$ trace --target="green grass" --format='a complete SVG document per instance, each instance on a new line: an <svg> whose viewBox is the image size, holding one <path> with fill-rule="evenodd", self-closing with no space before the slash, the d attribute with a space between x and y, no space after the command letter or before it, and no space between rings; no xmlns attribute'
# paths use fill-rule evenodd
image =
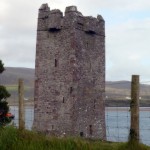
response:
<svg viewBox="0 0 150 150"><path fill-rule="evenodd" d="M75 138L54 138L46 137L43 135L30 131L25 130L23 131L19 131L19 130L12 127L7 127L3 128L0 128L0 150L150 150L150 147L132 142L126 143L115 143L109 142L95 141L91 141L83 139Z"/></svg>

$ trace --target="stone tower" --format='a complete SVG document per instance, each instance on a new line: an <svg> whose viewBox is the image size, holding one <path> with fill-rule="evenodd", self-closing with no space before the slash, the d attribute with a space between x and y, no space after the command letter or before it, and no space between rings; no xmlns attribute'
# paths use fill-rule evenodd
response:
<svg viewBox="0 0 150 150"><path fill-rule="evenodd" d="M47 4L43 4L39 9L37 33L36 57L35 78L35 110L34 128L39 131L52 135L59 136L81 136L86 138L101 139L106 139L105 124L105 109L104 105L105 93L105 37L104 20L99 14L96 19L90 16L85 17L79 12L75 6L71 6L66 8L64 17L60 10L56 9L51 11Z"/></svg>

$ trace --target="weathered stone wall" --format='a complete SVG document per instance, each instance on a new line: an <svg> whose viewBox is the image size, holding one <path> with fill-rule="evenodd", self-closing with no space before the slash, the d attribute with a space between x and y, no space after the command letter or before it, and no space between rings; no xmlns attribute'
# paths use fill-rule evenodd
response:
<svg viewBox="0 0 150 150"><path fill-rule="evenodd" d="M35 112L34 127L36 130L46 132L47 134L59 136L82 136L88 138L92 138L105 139L106 135L105 128L105 112L104 108L105 86L105 37L104 20L99 14L97 18L89 17L85 17L79 12L75 6L66 7L65 17L60 10L50 10L47 4L43 4L39 10L37 34L36 56L35 81Z"/></svg>

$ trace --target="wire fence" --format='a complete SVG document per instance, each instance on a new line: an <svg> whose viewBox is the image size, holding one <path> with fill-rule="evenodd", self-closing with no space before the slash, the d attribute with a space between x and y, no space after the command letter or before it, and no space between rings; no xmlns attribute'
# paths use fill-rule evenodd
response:
<svg viewBox="0 0 150 150"><path fill-rule="evenodd" d="M34 117L34 89L32 84L32 86L29 84L25 82L24 83L24 106L25 122L25 128L31 130L32 128ZM10 98L7 99L7 101L9 105L9 110L10 108L9 112L11 112L15 117L13 121L10 123L12 124L16 127L20 126L19 125L19 105L18 88L18 81L14 82L12 83L14 84L4 84L5 82L1 80L0 83L4 83L3 84L7 89L11 95Z"/></svg>
<svg viewBox="0 0 150 150"><path fill-rule="evenodd" d="M131 110L130 106L131 100L131 82L121 81L119 82L111 82L106 84L106 104L105 111L106 127L107 139L108 141L123 142L128 141L129 137L131 122ZM140 136L139 137L140 142L144 143L145 144L150 145L150 85L150 81L145 81L147 82L140 82L139 102L140 103L139 116L139 132Z"/></svg>
<svg viewBox="0 0 150 150"><path fill-rule="evenodd" d="M128 141L131 123L130 105L131 101L131 82L121 81L119 82L107 82L106 85L106 99L105 104L106 102L105 111L105 117L106 127L107 141L111 141L122 142ZM140 124L140 141L145 144L150 145L150 85L150 81L140 82L140 92L139 96L140 102L139 120ZM32 130L32 128L34 117L34 104L33 97L34 89L30 87L25 83L24 86L24 90L25 116L25 128L31 130ZM18 83L14 84L16 85L5 85L10 93L11 93L11 97L7 100L10 106L10 112L15 115L15 120L14 118L13 123L17 128L19 120L18 115L18 103Z"/></svg>
<svg viewBox="0 0 150 150"><path fill-rule="evenodd" d="M106 130L107 140L110 141L120 142L127 141L128 139L130 128L130 89L131 89L130 82L110 82L106 84L106 93L105 110L105 114ZM121 88L122 86L122 90Z"/></svg>

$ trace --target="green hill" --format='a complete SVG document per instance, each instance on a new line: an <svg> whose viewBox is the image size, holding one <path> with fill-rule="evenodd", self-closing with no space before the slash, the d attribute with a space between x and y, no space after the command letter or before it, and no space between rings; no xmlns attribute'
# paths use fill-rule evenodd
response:
<svg viewBox="0 0 150 150"><path fill-rule="evenodd" d="M30 68L20 68L10 67L6 67L6 69L3 74L0 75L0 84L5 85L11 94L13 96L10 98L16 99L17 95L18 83L18 79L21 78L24 80L25 90L25 98L28 99L32 99L33 101L34 89L34 76L35 70ZM112 103L113 100L115 105L117 103L119 103L119 101L125 101L125 106L127 102L128 101L130 100L130 96L131 82L129 81L106 81L106 102L111 101L108 103ZM141 101L144 101L145 105L143 106L150 106L150 85L144 84L140 84L140 97ZM129 105L129 102L128 103Z"/></svg>

